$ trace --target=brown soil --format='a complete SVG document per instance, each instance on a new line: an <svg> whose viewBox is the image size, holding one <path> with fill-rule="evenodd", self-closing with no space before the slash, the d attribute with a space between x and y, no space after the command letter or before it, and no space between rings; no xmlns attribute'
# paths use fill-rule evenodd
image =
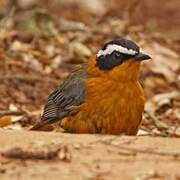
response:
<svg viewBox="0 0 180 180"><path fill-rule="evenodd" d="M13 176L13 180L47 180L54 179L52 180L81 179L111 180L130 179L136 180L153 179L180 179L180 151L179 153L180 146L179 139L173 138L136 137L118 136L83 135L77 135L56 133L34 132L13 131L5 130L0 130L0 150L2 155L0 157L0 180L10 180ZM17 148L22 151L21 155L18 155ZM58 153L53 154L54 150L59 148ZM51 154L51 156L47 156L47 154Z"/></svg>

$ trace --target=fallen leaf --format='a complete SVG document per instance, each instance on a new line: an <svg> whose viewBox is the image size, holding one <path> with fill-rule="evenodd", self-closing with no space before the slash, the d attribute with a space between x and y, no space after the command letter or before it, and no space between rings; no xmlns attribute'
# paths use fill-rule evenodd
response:
<svg viewBox="0 0 180 180"><path fill-rule="evenodd" d="M72 44L71 42L69 49L70 47L70 52L74 53L80 56L81 57L88 57L92 55L92 54L89 48L83 44L79 42L73 42Z"/></svg>
<svg viewBox="0 0 180 180"><path fill-rule="evenodd" d="M0 127L5 127L12 124L12 120L10 116L4 116L0 118Z"/></svg>

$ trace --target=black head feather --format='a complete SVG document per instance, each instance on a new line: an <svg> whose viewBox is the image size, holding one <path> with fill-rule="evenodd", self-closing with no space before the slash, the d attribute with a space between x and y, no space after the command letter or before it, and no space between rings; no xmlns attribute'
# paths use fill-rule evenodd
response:
<svg viewBox="0 0 180 180"><path fill-rule="evenodd" d="M121 64L126 60L131 58L139 54L140 49L133 41L125 39L121 38L123 39L118 39L107 42L99 52L97 55L97 65L100 69L105 70L109 70ZM114 48L115 47L110 45L118 45L119 47L119 49ZM108 47L112 47L113 48L111 48Z"/></svg>
<svg viewBox="0 0 180 180"><path fill-rule="evenodd" d="M122 38L121 39L117 39L110 41L106 43L105 44L102 49L103 50L105 50L108 45L113 44L119 45L128 49L131 49L137 51L135 52L139 52L139 48L140 49L138 45L133 42L133 41Z"/></svg>

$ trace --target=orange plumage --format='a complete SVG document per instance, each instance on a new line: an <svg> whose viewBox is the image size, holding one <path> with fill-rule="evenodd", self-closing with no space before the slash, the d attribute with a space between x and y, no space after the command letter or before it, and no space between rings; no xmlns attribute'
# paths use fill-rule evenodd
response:
<svg viewBox="0 0 180 180"><path fill-rule="evenodd" d="M120 134L135 135L141 122L144 109L144 105L145 101L144 92L138 80L141 60L149 59L150 57L139 52L139 47L131 41L123 39L107 43L105 47L100 51L98 55L92 57L85 66L83 71L87 74L87 78L79 78L76 84L70 88L73 90L76 85L83 80L84 84L83 102L71 104L72 108L68 114L58 120L58 116L52 118L55 107L58 107L58 103L55 102L58 98L57 102L61 102L60 107L62 103L62 93L63 85L60 89L58 94L56 90L55 95L49 98L44 113L44 121L42 120L41 124L52 119L49 123L57 121L58 127L59 125L68 132L75 133L90 133L113 134ZM78 78L76 74L72 79L70 78L65 81L64 89L68 89L66 84L73 82L74 77ZM63 97L70 97L71 94L67 96L65 92ZM53 101L56 105L52 106ZM78 92L74 94L78 96ZM77 88L82 88L82 85Z"/></svg>
<svg viewBox="0 0 180 180"><path fill-rule="evenodd" d="M140 66L140 62L135 63L130 61L123 65L115 68L109 73L107 73L100 71L96 68L94 68L95 60L94 56L89 62L88 68L88 72L93 78L89 79L86 83L86 99L85 103L80 106L80 111L74 116L66 118L62 121L62 127L68 131L76 133L92 133L115 134L119 134L124 133L130 135L136 134L142 119L142 114L144 109L144 105L145 101L144 92L138 80L138 75Z"/></svg>

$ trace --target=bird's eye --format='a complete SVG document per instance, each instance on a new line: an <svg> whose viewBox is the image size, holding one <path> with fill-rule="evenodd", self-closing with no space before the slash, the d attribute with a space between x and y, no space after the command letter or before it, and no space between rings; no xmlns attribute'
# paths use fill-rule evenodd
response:
<svg viewBox="0 0 180 180"><path fill-rule="evenodd" d="M115 52L115 56L118 57L122 56L121 55L121 53L119 52Z"/></svg>

